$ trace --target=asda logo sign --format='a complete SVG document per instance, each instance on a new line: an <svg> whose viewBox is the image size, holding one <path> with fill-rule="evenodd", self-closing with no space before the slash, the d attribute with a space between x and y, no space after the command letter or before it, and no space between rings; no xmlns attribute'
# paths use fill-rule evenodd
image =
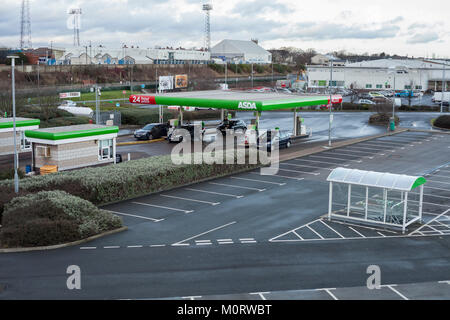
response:
<svg viewBox="0 0 450 320"><path fill-rule="evenodd" d="M257 109L256 104L255 102L239 102L238 108L241 109L246 109L255 110Z"/></svg>

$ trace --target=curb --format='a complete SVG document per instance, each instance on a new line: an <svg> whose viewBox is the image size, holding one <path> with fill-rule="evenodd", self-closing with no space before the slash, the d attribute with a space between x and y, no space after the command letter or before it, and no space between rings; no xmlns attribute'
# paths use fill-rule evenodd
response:
<svg viewBox="0 0 450 320"><path fill-rule="evenodd" d="M155 139L147 141L136 141L126 142L116 143L116 146L136 145L141 144L147 144L157 142L164 141L165 139L163 138L159 138L161 139Z"/></svg>
<svg viewBox="0 0 450 320"><path fill-rule="evenodd" d="M52 250L69 247L74 246L88 242L102 237L125 231L129 228L125 226L118 229L112 230L96 235L80 240L72 242L61 244L49 246L32 247L20 248L10 248L0 249L0 253L19 253L24 252L43 251Z"/></svg>

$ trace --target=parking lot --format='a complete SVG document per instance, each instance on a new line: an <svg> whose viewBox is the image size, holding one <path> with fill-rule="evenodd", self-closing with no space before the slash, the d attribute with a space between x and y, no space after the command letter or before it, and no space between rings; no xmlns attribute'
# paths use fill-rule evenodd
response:
<svg viewBox="0 0 450 320"><path fill-rule="evenodd" d="M121 216L128 230L70 248L44 253L46 261L33 269L29 283L19 283L9 278L10 288L0 296L22 297L22 289L39 297L89 298L102 297L120 299L135 298L198 297L261 298L261 291L265 299L290 298L329 298L346 299L362 294L367 277L366 268L372 264L381 265L383 290L367 292L367 297L402 298L392 288L409 298L419 297L417 284L427 285L436 297L450 296L444 284L448 281L450 258L448 249L450 230L450 134L409 131L369 140L280 162L280 172L272 176L262 176L258 169L109 205L103 208ZM328 211L328 184L325 180L333 168L341 167L414 175L424 175L427 179L424 198L424 224L418 228L410 229L404 234L388 229L332 221L322 218ZM58 286L58 268L73 263L80 265L84 271L85 289L75 294ZM25 266L40 252L14 256ZM49 284L46 291L39 290L43 278ZM0 255L0 261L8 259L8 255ZM22 267L13 272L25 272L26 267Z"/></svg>

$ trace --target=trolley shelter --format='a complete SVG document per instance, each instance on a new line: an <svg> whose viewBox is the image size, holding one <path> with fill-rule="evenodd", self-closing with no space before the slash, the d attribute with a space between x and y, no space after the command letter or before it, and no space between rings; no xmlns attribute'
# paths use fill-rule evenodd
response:
<svg viewBox="0 0 450 320"><path fill-rule="evenodd" d="M378 224L386 226L401 228L403 233L409 225L422 220L423 191L426 180L424 177L385 173L344 168L335 168L327 178L329 185L329 202L328 217L330 221L333 218L340 219L358 221L357 222Z"/></svg>

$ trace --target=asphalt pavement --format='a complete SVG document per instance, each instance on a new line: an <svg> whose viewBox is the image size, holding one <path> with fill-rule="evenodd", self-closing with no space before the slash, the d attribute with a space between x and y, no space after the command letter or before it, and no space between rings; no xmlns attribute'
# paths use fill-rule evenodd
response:
<svg viewBox="0 0 450 320"><path fill-rule="evenodd" d="M424 132L405 132L380 138L281 162L278 174L271 176L263 176L255 170L110 205L103 207L122 217L129 230L74 247L43 252L0 254L0 299L93 299L146 299L194 297L246 297L251 294L298 299L313 296L299 293L312 290L324 298L332 298L330 292L338 298L357 297L367 281L367 266L376 264L381 268L384 297L402 298L395 290L407 298L420 298L419 289L428 290L430 297L449 299L448 285L450 270L450 134ZM425 188L424 207L424 224L403 234L388 229L346 224L322 219L328 207L328 185L326 178L333 168L338 166L404 174L425 175L428 181ZM68 290L66 286L68 265L78 265L82 272L82 290Z"/></svg>

